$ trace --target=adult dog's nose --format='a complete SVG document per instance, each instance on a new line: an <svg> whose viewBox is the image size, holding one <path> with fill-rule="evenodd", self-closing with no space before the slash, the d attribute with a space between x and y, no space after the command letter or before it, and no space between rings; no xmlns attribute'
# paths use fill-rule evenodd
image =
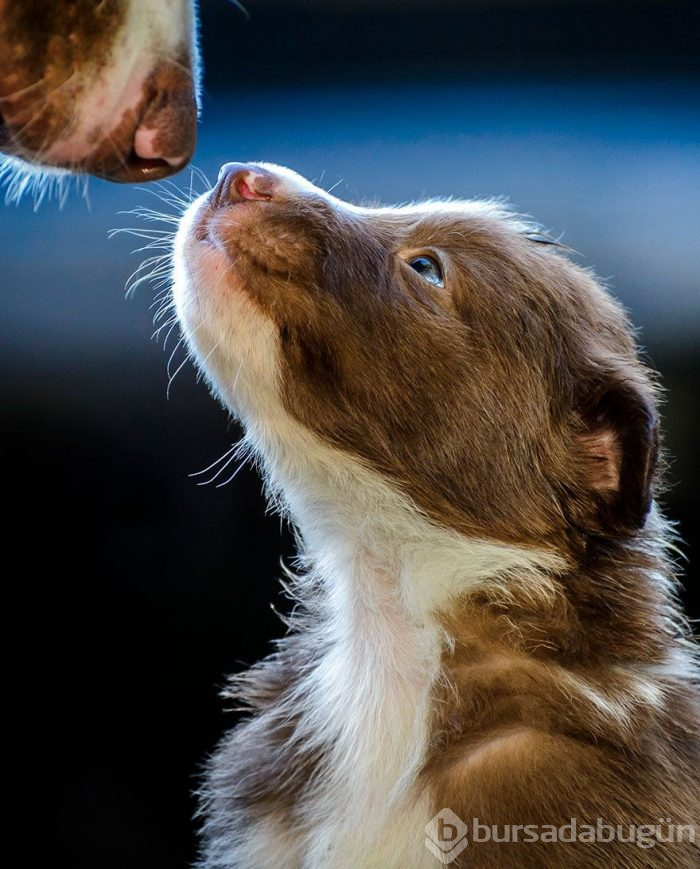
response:
<svg viewBox="0 0 700 869"><path fill-rule="evenodd" d="M166 177L184 167L190 160L195 147L197 110L192 76L189 70L166 60L157 67L151 75L148 83L149 97L134 133L132 150L124 166L124 177L114 180L137 181Z"/></svg>

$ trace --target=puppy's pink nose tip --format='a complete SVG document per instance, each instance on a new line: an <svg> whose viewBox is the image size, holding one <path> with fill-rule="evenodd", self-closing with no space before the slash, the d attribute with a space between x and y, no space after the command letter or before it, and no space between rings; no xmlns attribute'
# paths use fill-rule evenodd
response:
<svg viewBox="0 0 700 869"><path fill-rule="evenodd" d="M271 201L280 191L280 180L270 171L254 164L230 162L223 165L220 170L216 190L216 197L219 202L248 200Z"/></svg>

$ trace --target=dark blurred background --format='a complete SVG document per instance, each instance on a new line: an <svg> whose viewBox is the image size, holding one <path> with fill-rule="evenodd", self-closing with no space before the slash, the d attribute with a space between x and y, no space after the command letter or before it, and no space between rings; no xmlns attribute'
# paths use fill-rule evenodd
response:
<svg viewBox="0 0 700 869"><path fill-rule="evenodd" d="M200 762L232 720L216 694L226 675L261 657L284 629L269 605L287 606L278 591L279 559L293 551L277 517L265 516L258 478L245 468L228 487L198 486L190 476L226 452L238 433L185 364L166 395L166 354L151 338L150 288L125 303L122 286L141 255L129 258L135 239L107 239L107 229L137 223L118 211L159 202L147 190L90 182L89 203L75 195L61 211L52 203L33 213L31 202L0 209L1 387L4 476L9 480L5 534L8 597L7 622L20 633L9 657L23 687L24 746L20 755L31 794L23 804L39 823L26 858L35 866L60 857L76 869L157 869L183 866L194 857L192 792ZM426 195L505 196L583 253L578 260L608 278L641 330L641 340L668 390L665 418L673 484L666 499L689 552L687 604L698 616L697 563L698 430L700 163L698 16L696 3L667 0L483 0L370 0L245 0L250 20L225 0L207 0L202 7L202 44L206 71L203 115L195 164L213 177L221 161L256 158L287 164L346 198L396 202ZM189 188L189 170L175 180ZM185 359L179 350L170 370Z"/></svg>

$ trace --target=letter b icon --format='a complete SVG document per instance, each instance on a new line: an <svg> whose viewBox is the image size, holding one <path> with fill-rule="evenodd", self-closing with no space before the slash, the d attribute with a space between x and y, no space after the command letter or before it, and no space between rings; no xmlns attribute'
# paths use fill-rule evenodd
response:
<svg viewBox="0 0 700 869"><path fill-rule="evenodd" d="M452 863L468 844L467 834L468 828L460 818L448 808L443 808L425 827L426 838L425 845L438 860L444 864Z"/></svg>

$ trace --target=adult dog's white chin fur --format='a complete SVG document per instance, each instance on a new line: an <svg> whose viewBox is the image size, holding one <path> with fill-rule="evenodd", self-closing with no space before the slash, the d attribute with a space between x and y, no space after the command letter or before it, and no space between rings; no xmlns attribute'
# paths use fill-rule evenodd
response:
<svg viewBox="0 0 700 869"><path fill-rule="evenodd" d="M55 200L62 207L72 189L86 197L89 177L74 174L65 169L28 163L17 157L3 155L0 159L0 186L5 188L4 197L6 204L17 204L25 197L33 199L36 211L44 201Z"/></svg>

